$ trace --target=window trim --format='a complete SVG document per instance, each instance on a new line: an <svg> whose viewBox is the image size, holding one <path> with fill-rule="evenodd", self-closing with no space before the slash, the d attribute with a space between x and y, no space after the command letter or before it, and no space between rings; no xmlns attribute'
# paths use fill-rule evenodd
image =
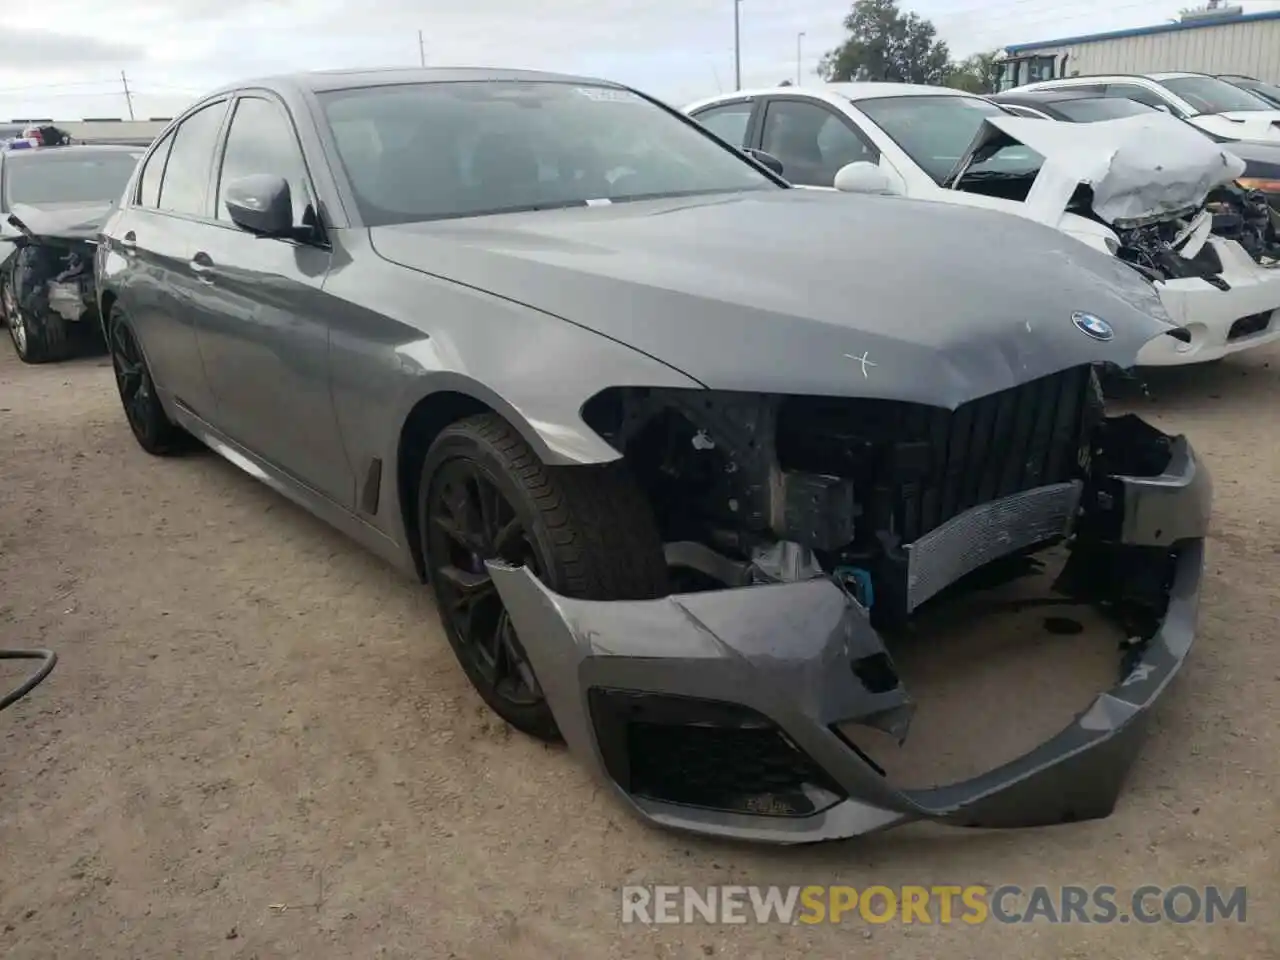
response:
<svg viewBox="0 0 1280 960"><path fill-rule="evenodd" d="M808 96L789 94L763 96L757 106L758 114L753 146L763 151L764 133L769 110L777 104L800 103L815 106L827 112L846 126L855 136L876 158L874 162L878 165L883 156L883 150L871 140L855 121L840 109L823 99ZM786 164L782 158L775 158L784 164L784 177Z"/></svg>
<svg viewBox="0 0 1280 960"><path fill-rule="evenodd" d="M707 104L690 113L689 116L701 124L701 116L715 111L719 111L742 105L747 106L747 123L743 133L743 144L733 144L728 141L724 141L739 150L750 148L755 137L758 119L762 114L761 103L756 97L735 97Z"/></svg>
<svg viewBox="0 0 1280 960"><path fill-rule="evenodd" d="M221 105L223 111L215 138L215 152L224 138L229 114L228 105L235 94L221 94L194 105L163 132L139 166L140 171L143 164L149 163L151 157L166 137L172 135L162 174L160 197L163 196L163 179L167 174L172 152L172 146L182 126L191 118L206 109ZM209 223L208 182L206 182L203 209L200 213L194 213L168 210L157 207L143 207L135 203L130 206L147 213L171 217L199 223ZM141 188L141 176L138 176L137 193Z"/></svg>
<svg viewBox="0 0 1280 960"><path fill-rule="evenodd" d="M136 184L130 195L129 207L154 212L160 212L158 207L144 205L142 198L142 193L144 181L152 160L158 158L160 151L164 150L164 157L160 169L160 185L163 186L163 180L172 146L176 138L177 126L173 126L156 139L155 143L139 164ZM157 190L157 199L160 194Z"/></svg>
<svg viewBox="0 0 1280 960"><path fill-rule="evenodd" d="M218 216L219 190L227 145L236 113L242 100L251 99L264 100L275 105L282 112L292 134L303 164L303 172L310 195L310 206L321 231L326 235L329 228L322 213L324 205L320 201L314 178L296 121L284 100L272 91L259 88L237 90L229 99L233 101L227 113L215 150L215 164L212 173L212 207L209 212L214 225L241 233L246 232L234 222L221 220Z"/></svg>
<svg viewBox="0 0 1280 960"><path fill-rule="evenodd" d="M1132 88L1143 91L1148 94L1161 105L1166 107L1177 116L1185 119L1184 113L1166 94L1170 91L1161 92L1153 89L1149 86L1132 80L1119 80L1106 83L1104 97L1130 99L1153 108L1157 105L1130 96L1112 94L1112 89Z"/></svg>

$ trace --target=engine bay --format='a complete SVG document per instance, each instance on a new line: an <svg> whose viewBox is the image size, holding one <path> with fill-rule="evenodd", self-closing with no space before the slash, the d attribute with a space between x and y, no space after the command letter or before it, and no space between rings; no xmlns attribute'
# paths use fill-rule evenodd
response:
<svg viewBox="0 0 1280 960"><path fill-rule="evenodd" d="M1141 421L1106 421L1098 374L1088 365L1069 369L965 404L953 411L894 401L627 388L604 391L584 407L584 419L623 454L650 501L665 544L675 590L683 592L823 577L835 578L868 611L877 630L901 631L924 604L955 589L997 585L1038 570L1035 554L1070 537L1087 501L1095 518L1102 515L1093 478L1117 467L1117 456L1139 458L1119 466L1158 475L1168 454L1162 435ZM1161 592L1144 590L1141 605L1161 602Z"/></svg>

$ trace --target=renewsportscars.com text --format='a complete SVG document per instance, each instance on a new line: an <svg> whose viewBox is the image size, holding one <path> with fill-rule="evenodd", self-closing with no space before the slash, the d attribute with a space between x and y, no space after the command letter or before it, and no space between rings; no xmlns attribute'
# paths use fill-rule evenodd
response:
<svg viewBox="0 0 1280 960"><path fill-rule="evenodd" d="M1113 886L1023 886L1010 885L869 886L861 889L850 886L629 886L622 888L622 922L643 924L726 923L834 924L838 923L977 924L1077 923L1090 924L1126 924L1246 922L1247 890L1242 887L1142 885L1125 894Z"/></svg>

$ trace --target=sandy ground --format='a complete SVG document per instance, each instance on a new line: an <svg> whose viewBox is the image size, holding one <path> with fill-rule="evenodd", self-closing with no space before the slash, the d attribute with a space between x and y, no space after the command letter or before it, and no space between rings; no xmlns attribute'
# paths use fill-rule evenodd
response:
<svg viewBox="0 0 1280 960"><path fill-rule="evenodd" d="M0 949L10 958L526 957L767 958L830 956L1085 958L1280 956L1274 845L1280 830L1276 581L1280 581L1279 349L1161 378L1145 412L1164 428L1186 431L1216 474L1216 519L1198 645L1187 668L1158 708L1150 739L1112 818L1041 830L993 832L914 827L821 848L761 849L669 835L635 821L563 752L531 742L488 715L454 664L425 591L211 454L164 462L144 455L127 430L104 359L31 369L0 345L0 646L49 645L62 657L52 678L25 701L0 715ZM627 883L1116 885L1249 885L1245 925L881 925L623 926L618 888ZM1022 700L986 675L991 665L940 642L938 659L922 658L924 679L972 679L981 696L939 698L920 719L924 739L978 740L1004 755L1031 726L1037 704L1069 714L1088 695L1055 696L1071 674L1069 661L1026 683ZM14 686L18 672L0 666L0 689ZM1078 637L1045 644L1070 656ZM1082 671L1096 679L1096 657L1079 656Z"/></svg>

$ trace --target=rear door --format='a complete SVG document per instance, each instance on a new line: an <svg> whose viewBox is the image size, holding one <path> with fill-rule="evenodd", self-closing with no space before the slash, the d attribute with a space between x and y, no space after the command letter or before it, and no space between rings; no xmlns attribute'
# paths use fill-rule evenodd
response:
<svg viewBox="0 0 1280 960"><path fill-rule="evenodd" d="M292 118L284 104L269 94L254 92L237 98L222 147L216 157L209 219L200 227L192 259L200 275L199 343L224 430L236 441L317 492L347 508L354 507L354 480L343 446L330 391L329 370L330 341L322 288L331 262L331 248L317 243L257 237L233 223L223 200L228 182L259 173L284 177L290 184L296 226L314 214L316 195Z"/></svg>
<svg viewBox="0 0 1280 960"><path fill-rule="evenodd" d="M203 214L208 191L211 156L227 113L228 99L221 99L197 109L157 143L144 161L134 194L128 198L109 238L110 253L124 258L125 267L120 270L119 301L134 325L156 385L169 401L176 401L209 423L217 423L217 408L202 364L195 333L195 280L189 265L196 246L193 232Z"/></svg>

